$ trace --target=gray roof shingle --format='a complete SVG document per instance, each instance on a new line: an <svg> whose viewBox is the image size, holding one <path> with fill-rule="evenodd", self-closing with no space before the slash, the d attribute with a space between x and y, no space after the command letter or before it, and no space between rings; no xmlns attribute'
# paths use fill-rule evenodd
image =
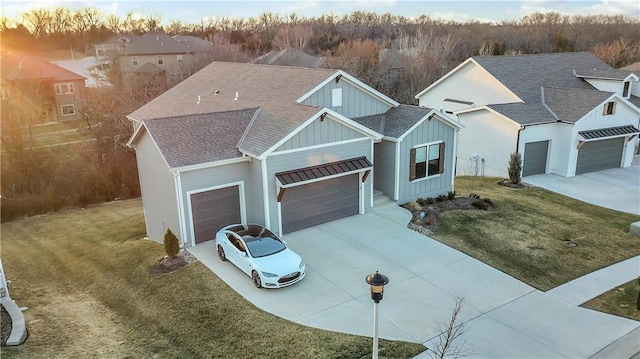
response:
<svg viewBox="0 0 640 359"><path fill-rule="evenodd" d="M544 101L552 112L557 116L560 121L568 123L574 123L603 102L614 93L595 90L556 88L544 88Z"/></svg>
<svg viewBox="0 0 640 359"><path fill-rule="evenodd" d="M356 122L386 136L394 138L398 138L405 134L408 130L433 110L430 108L407 105L400 105L390 109L383 114L353 118Z"/></svg>
<svg viewBox="0 0 640 359"><path fill-rule="evenodd" d="M122 37L128 40L121 51L121 54L126 56L141 55L166 54L185 54L190 52L187 46L164 33L146 33L142 35L127 35Z"/></svg>
<svg viewBox="0 0 640 359"><path fill-rule="evenodd" d="M146 120L145 125L170 167L174 168L235 158L243 156L237 148L237 144L258 108L241 110L172 117Z"/></svg>

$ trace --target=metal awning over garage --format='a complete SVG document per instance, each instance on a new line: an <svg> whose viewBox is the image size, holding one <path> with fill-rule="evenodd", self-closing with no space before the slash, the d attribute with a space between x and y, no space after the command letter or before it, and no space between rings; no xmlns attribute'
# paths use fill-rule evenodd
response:
<svg viewBox="0 0 640 359"><path fill-rule="evenodd" d="M586 131L579 131L578 134L582 137L583 141L590 141L606 139L610 138L623 137L634 135L640 132L633 125L626 125L628 126L623 126L592 130Z"/></svg>
<svg viewBox="0 0 640 359"><path fill-rule="evenodd" d="M355 172L369 171L372 165L365 156L356 158L328 163L320 165L297 169L295 170L277 173L275 175L279 182L282 188L295 186L326 179L331 176L338 176Z"/></svg>

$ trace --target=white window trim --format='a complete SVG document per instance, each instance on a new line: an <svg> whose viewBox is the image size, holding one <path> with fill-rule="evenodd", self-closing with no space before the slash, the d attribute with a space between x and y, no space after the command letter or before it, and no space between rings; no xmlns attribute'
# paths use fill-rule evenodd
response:
<svg viewBox="0 0 640 359"><path fill-rule="evenodd" d="M334 107L341 107L343 101L342 97L343 93L342 88L336 88L332 90L332 102L331 106Z"/></svg>
<svg viewBox="0 0 640 359"><path fill-rule="evenodd" d="M631 92L632 88L632 82L627 80L623 82L623 89L622 94L624 98L629 99L630 99ZM627 92L625 95L624 90L625 85L628 85Z"/></svg>
<svg viewBox="0 0 640 359"><path fill-rule="evenodd" d="M61 110L62 116L71 116L76 115L75 104L64 104L66 105L61 105ZM73 112L71 113L65 114L64 108L70 106L71 106L73 110Z"/></svg>
<svg viewBox="0 0 640 359"><path fill-rule="evenodd" d="M610 116L615 115L617 104L617 102L615 101L609 101L605 103L603 107L603 116ZM611 113L607 113L607 108L610 103L614 105L612 105Z"/></svg>
<svg viewBox="0 0 640 359"><path fill-rule="evenodd" d="M56 95L60 95L73 94L75 93L75 88L73 83L57 83L59 84L55 84L55 89Z"/></svg>
<svg viewBox="0 0 640 359"><path fill-rule="evenodd" d="M139 64L138 57L136 56L132 56L132 65L137 66Z"/></svg>
<svg viewBox="0 0 640 359"><path fill-rule="evenodd" d="M445 173L439 173L429 176L428 173L428 156L429 148L428 146L437 145L438 145L445 142L441 140L437 141L435 141L422 144L415 145L410 148L413 149L427 146L427 164L426 172L427 176L408 181L411 183L415 183L439 177ZM411 166L411 163L409 163L409 166Z"/></svg>
<svg viewBox="0 0 640 359"><path fill-rule="evenodd" d="M157 63L158 65L162 65L164 64L164 60L163 55L157 55Z"/></svg>
<svg viewBox="0 0 640 359"><path fill-rule="evenodd" d="M177 63L183 63L183 56L182 54L178 54L177 57Z"/></svg>

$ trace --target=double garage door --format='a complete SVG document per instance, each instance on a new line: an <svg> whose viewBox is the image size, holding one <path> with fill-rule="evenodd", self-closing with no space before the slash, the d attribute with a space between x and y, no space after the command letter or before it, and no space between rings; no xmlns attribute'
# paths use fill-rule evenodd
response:
<svg viewBox="0 0 640 359"><path fill-rule="evenodd" d="M579 149L576 167L576 175L584 173L598 171L607 169L620 167L623 153L625 137L623 137L610 139L587 142Z"/></svg>
<svg viewBox="0 0 640 359"><path fill-rule="evenodd" d="M192 194L191 195L191 200L192 218L195 236L195 244L214 239L217 231L227 225L242 222L240 204L240 190L238 185Z"/></svg>
<svg viewBox="0 0 640 359"><path fill-rule="evenodd" d="M359 213L359 174L351 174L344 176L293 187L287 188L281 203L283 233L288 233L322 223L357 214Z"/></svg>

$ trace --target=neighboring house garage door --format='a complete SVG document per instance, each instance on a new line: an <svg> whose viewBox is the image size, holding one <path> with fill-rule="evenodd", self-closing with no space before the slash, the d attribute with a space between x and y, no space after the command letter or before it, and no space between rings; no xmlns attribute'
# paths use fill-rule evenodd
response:
<svg viewBox="0 0 640 359"><path fill-rule="evenodd" d="M549 145L549 141L540 141L527 143L525 145L523 164L522 176L526 176L545 173L546 169L548 149Z"/></svg>
<svg viewBox="0 0 640 359"><path fill-rule="evenodd" d="M213 239L217 231L228 224L241 223L241 215L239 195L239 186L233 186L204 192L191 194L192 215L196 244Z"/></svg>
<svg viewBox="0 0 640 359"><path fill-rule="evenodd" d="M624 146L625 137L611 139L587 142L579 149L576 168L576 174L579 174L607 169L620 167Z"/></svg>
<svg viewBox="0 0 640 359"><path fill-rule="evenodd" d="M322 223L357 214L359 213L359 174L351 174L344 176L289 188L286 191L281 204L282 215L283 233L288 233Z"/></svg>

